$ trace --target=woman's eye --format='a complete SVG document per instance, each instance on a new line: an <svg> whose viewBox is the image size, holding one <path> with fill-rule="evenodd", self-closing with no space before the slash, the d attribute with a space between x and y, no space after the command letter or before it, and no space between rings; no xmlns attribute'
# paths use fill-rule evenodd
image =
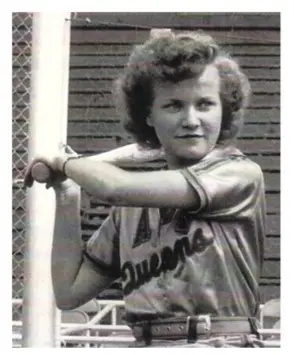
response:
<svg viewBox="0 0 294 355"><path fill-rule="evenodd" d="M214 106L214 102L210 100L203 100L199 102L198 102L197 106L201 109L208 109L212 106Z"/></svg>
<svg viewBox="0 0 294 355"><path fill-rule="evenodd" d="M163 105L163 108L166 109L176 111L181 109L183 105L182 104L181 102L177 100L173 100L173 101L166 103L168 104Z"/></svg>

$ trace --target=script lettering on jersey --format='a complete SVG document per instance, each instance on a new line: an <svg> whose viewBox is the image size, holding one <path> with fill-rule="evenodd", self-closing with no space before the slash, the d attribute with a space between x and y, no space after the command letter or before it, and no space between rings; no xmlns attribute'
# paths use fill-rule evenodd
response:
<svg viewBox="0 0 294 355"><path fill-rule="evenodd" d="M129 261L124 262L121 269L121 275L123 283L123 291L124 295L130 294L133 290L137 289L144 284L150 281L154 277L158 277L160 274L176 268L179 262L184 262L188 256L189 257L196 253L201 253L213 242L213 238L210 236L204 236L202 228L198 228L194 233L190 241L187 235L175 241L173 247L167 246L163 247L159 253L154 252L147 258L136 264Z"/></svg>

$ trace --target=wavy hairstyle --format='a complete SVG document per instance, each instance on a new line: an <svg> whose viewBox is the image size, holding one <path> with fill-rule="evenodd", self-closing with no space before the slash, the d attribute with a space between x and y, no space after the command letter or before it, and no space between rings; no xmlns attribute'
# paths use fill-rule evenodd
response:
<svg viewBox="0 0 294 355"><path fill-rule="evenodd" d="M119 113L123 115L123 125L127 132L131 133L137 142L145 147L156 148L161 146L154 128L147 125L146 120L150 114L154 96L153 86L158 82L170 82L175 83L193 77L199 77L207 65L214 64L218 70L220 78L220 94L223 110L221 131L217 143L233 140L238 134L241 129L243 121L243 110L248 103L250 92L250 85L246 76L241 70L237 62L226 53L221 50L212 37L201 31L191 33L175 34L171 32L164 33L160 36L146 41L143 45L136 46L130 56L124 71L115 83L115 98Z"/></svg>

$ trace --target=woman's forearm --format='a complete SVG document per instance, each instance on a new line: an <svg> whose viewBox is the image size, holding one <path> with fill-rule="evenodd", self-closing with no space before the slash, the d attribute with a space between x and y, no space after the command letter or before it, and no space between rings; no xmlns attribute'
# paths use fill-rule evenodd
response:
<svg viewBox="0 0 294 355"><path fill-rule="evenodd" d="M64 171L67 176L74 181L90 195L96 197L105 202L114 205L116 201L113 200L115 193L123 184L126 178L130 173L120 168L105 162L94 162L83 157L78 159L68 159L64 166Z"/></svg>
<svg viewBox="0 0 294 355"><path fill-rule="evenodd" d="M80 195L75 190L72 194L67 190L56 189L56 209L55 224L52 251L52 258L51 269L53 286L57 305L63 305L66 303L70 302L71 294L71 290L82 263L82 245L80 219Z"/></svg>

